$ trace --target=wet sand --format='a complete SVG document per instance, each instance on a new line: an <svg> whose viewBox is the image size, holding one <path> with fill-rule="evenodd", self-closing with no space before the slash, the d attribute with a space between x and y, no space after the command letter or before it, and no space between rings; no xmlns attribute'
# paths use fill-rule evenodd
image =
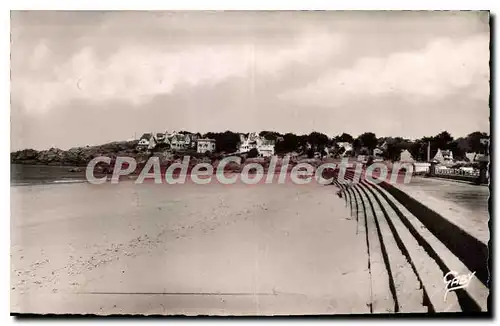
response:
<svg viewBox="0 0 500 326"><path fill-rule="evenodd" d="M356 234L356 221L350 219L344 200L335 196L336 188L313 183L306 185L285 184L231 185L211 184L157 185L149 183L138 185L131 182L117 184L92 185L88 183L11 187L11 312L51 313L136 314L313 314L369 313L370 290L365 238Z"/></svg>

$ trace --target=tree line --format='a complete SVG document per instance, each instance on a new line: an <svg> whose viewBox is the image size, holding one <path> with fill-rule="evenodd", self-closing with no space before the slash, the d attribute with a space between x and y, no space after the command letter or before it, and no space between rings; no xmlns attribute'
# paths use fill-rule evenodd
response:
<svg viewBox="0 0 500 326"><path fill-rule="evenodd" d="M485 145L481 143L481 139L489 137L487 133L476 131L464 137L454 138L449 132L444 131L434 136L429 136L413 140L402 137L378 137L372 132L365 132L355 138L346 132L331 138L325 134L317 132L301 135L290 133L283 134L275 131L261 131L258 135L275 143L275 154L284 154L294 152L301 154L306 154L311 157L316 151L326 155L326 151L335 155L343 154L344 149L338 145L342 142L349 142L353 148L352 155L372 155L375 148L383 148L382 155L386 160L398 161L401 151L408 150L415 160L427 161L427 150L429 142L431 159L435 155L438 149L452 151L455 159L464 159L467 152L485 153ZM229 131L223 132L208 132L202 137L215 139L218 152L232 153L237 152L240 141L240 133Z"/></svg>

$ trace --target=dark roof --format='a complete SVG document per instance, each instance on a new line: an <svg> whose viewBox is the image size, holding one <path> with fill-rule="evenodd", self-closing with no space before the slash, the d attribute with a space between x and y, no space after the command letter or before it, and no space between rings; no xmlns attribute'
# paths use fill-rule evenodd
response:
<svg viewBox="0 0 500 326"><path fill-rule="evenodd" d="M149 140L151 137L151 133L147 133L143 134L140 138L141 139L145 139Z"/></svg>
<svg viewBox="0 0 500 326"><path fill-rule="evenodd" d="M177 134L175 134L170 137L171 139L172 140L179 141L184 139L185 138L181 136L183 135Z"/></svg>

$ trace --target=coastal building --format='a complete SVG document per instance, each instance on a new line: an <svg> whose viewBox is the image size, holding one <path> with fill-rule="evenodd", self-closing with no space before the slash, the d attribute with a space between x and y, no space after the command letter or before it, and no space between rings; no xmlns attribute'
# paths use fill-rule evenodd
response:
<svg viewBox="0 0 500 326"><path fill-rule="evenodd" d="M438 149L438 150L435 156L434 155L433 161L435 161L442 164L446 163L453 162L453 154L451 150L444 150Z"/></svg>
<svg viewBox="0 0 500 326"><path fill-rule="evenodd" d="M160 146L164 149L169 149L173 151L184 150L191 149L196 150L197 146L197 140L200 135L187 133L170 132L166 131L165 133L146 133L142 135L137 146L137 150L152 149L156 147L156 146Z"/></svg>
<svg viewBox="0 0 500 326"><path fill-rule="evenodd" d="M198 134L190 134L189 137L189 145L188 147L192 149L197 149L197 141L200 137L201 138Z"/></svg>
<svg viewBox="0 0 500 326"><path fill-rule="evenodd" d="M199 135L185 132L179 132L174 131L170 132L165 132L165 143L169 144L171 149L174 151L193 149L193 150L197 148L197 140L199 137Z"/></svg>
<svg viewBox="0 0 500 326"><path fill-rule="evenodd" d="M346 157L351 155L353 151L353 147L351 143L347 142L337 142L337 146L338 146L342 157Z"/></svg>
<svg viewBox="0 0 500 326"><path fill-rule="evenodd" d="M446 161L451 161L455 160L453 158L453 152L450 150L443 150L442 153L445 160Z"/></svg>
<svg viewBox="0 0 500 326"><path fill-rule="evenodd" d="M155 147L156 145L155 136L154 138L153 133L144 133L139 140L137 147L138 150L151 149Z"/></svg>
<svg viewBox="0 0 500 326"><path fill-rule="evenodd" d="M465 155L466 159L470 162L474 162L476 158L477 153L475 152L467 152Z"/></svg>
<svg viewBox="0 0 500 326"><path fill-rule="evenodd" d="M249 152L252 148L257 148L257 141L258 137L257 133L250 133L247 137L241 133L240 138L240 145L239 149L240 153L245 153Z"/></svg>
<svg viewBox="0 0 500 326"><path fill-rule="evenodd" d="M160 144L165 143L166 139L166 134L164 133L156 133L156 137L155 137L157 145L158 144Z"/></svg>
<svg viewBox="0 0 500 326"><path fill-rule="evenodd" d="M183 135L184 137L184 148L187 149L191 147L192 143L193 143L190 135L189 134L185 134Z"/></svg>
<svg viewBox="0 0 500 326"><path fill-rule="evenodd" d="M270 157L274 155L275 153L275 145L273 144L262 144L257 147L257 151L258 150L260 156L265 157Z"/></svg>
<svg viewBox="0 0 500 326"><path fill-rule="evenodd" d="M169 135L168 139L170 144L171 149L174 151L179 150L184 150L186 147L185 135L177 133L173 132L175 133Z"/></svg>
<svg viewBox="0 0 500 326"><path fill-rule="evenodd" d="M259 134L254 132L246 136L240 133L240 140L239 153L247 153L253 149L257 149L259 156L264 157L269 157L275 155L275 142L267 139L258 135Z"/></svg>
<svg viewBox="0 0 500 326"><path fill-rule="evenodd" d="M411 163L415 162L415 161L410 152L406 149L400 153L400 157L399 161L402 162Z"/></svg>
<svg viewBox="0 0 500 326"><path fill-rule="evenodd" d="M200 153L214 152L216 148L216 142L214 139L200 138L199 140L198 138L196 142L197 146L197 152Z"/></svg>

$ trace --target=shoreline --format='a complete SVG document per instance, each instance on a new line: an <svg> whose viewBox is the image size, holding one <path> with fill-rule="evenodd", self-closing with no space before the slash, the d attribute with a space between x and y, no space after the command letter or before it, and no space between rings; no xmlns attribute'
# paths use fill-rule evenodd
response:
<svg viewBox="0 0 500 326"><path fill-rule="evenodd" d="M205 166L201 170L196 166L174 161L169 165L160 166L159 171L152 166L148 172L142 164L133 171L127 173L126 168L114 166L112 171L111 165L104 170L96 164L92 177L87 177L87 169L62 166L40 165L27 165L11 164L11 186L47 185L81 183L101 184L106 183L114 183L141 179L137 183L177 184L192 183L206 184L211 183L233 184L239 181L247 184L270 183L290 183L301 184L313 182L324 184L328 184L332 177L344 171L352 171L359 177L358 181L363 180L379 180L398 183L407 183L419 172L409 170L405 167L398 167L391 162L383 162L381 171L380 166L373 169L367 169L363 163L358 161L323 159L304 160L288 162L282 159L269 161L264 159L250 159L240 164L232 162L224 166L222 171L214 161L208 168L213 169L208 175ZM121 171L125 174L119 174L118 181L112 179L113 173ZM176 164L175 168L170 170L172 164ZM260 166L260 170L256 168Z"/></svg>

